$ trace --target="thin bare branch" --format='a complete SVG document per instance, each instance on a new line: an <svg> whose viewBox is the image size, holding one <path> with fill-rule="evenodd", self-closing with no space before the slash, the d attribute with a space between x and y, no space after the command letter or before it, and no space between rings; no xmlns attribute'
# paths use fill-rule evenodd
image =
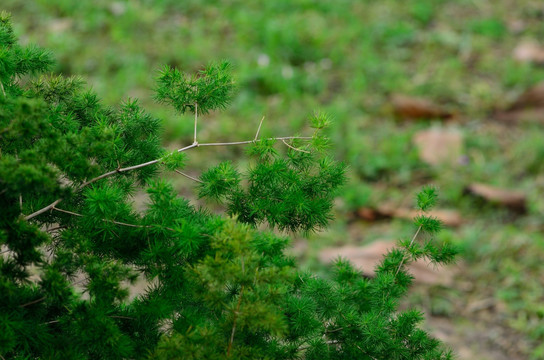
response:
<svg viewBox="0 0 544 360"><path fill-rule="evenodd" d="M55 207L53 207L52 210L55 210L64 213L79 217L84 217L82 216L84 215L80 214L70 211L66 210Z"/></svg>
<svg viewBox="0 0 544 360"><path fill-rule="evenodd" d="M261 128L263 122L265 118L265 116L263 116L258 127L254 140L255 141L257 141Z"/></svg>
<svg viewBox="0 0 544 360"><path fill-rule="evenodd" d="M118 319L136 320L135 318L124 316L120 316L112 315L107 317Z"/></svg>
<svg viewBox="0 0 544 360"><path fill-rule="evenodd" d="M139 225L126 223L113 220L106 219L102 219L102 221L109 222L119 225L131 227L140 228L149 228L153 226L145 225ZM58 208L57 207L53 207L52 209L60 212L79 217L83 217L84 215L70 211Z"/></svg>
<svg viewBox="0 0 544 360"><path fill-rule="evenodd" d="M61 321L59 320L53 320L48 322L42 323L45 325L51 324L58 323Z"/></svg>
<svg viewBox="0 0 544 360"><path fill-rule="evenodd" d="M141 168L160 162L163 159L156 159L144 163L124 168L116 169L103 174L81 184L77 189L78 191L95 182L118 173L122 173ZM256 140L247 140L247 141L216 143L203 143L205 144L194 143L188 146L178 149L177 152L182 152L193 148L207 146L223 146L238 145L254 143ZM37 211L24 217L26 221L29 220L50 210L63 200L61 197L52 203ZM288 140L297 139L306 140L313 139L310 137L276 137L265 139L268 140Z"/></svg>
<svg viewBox="0 0 544 360"><path fill-rule="evenodd" d="M46 229L46 232L50 233L52 232L66 228L66 226L57 226L52 228Z"/></svg>
<svg viewBox="0 0 544 360"><path fill-rule="evenodd" d="M200 146L199 144L191 144L191 145L178 149L177 152L183 152L192 148L194 148Z"/></svg>
<svg viewBox="0 0 544 360"><path fill-rule="evenodd" d="M198 103L195 103L195 111L194 128L194 140L193 144L197 144L197 130L198 112Z"/></svg>
<svg viewBox="0 0 544 360"><path fill-rule="evenodd" d="M355 344L356 347L362 352L366 355L370 357L371 359L376 360L377 360L376 358L370 355L362 349L359 345Z"/></svg>
<svg viewBox="0 0 544 360"><path fill-rule="evenodd" d="M180 171L176 169L174 171L177 173L190 179L200 183L202 183L204 182L200 180L187 174Z"/></svg>
<svg viewBox="0 0 544 360"><path fill-rule="evenodd" d="M338 340L329 340L325 342L325 343L329 345L334 344L338 344L342 343ZM305 350L311 347L310 345L304 345L299 347L298 348L299 351Z"/></svg>
<svg viewBox="0 0 544 360"><path fill-rule="evenodd" d="M228 346L227 353L227 357L230 357L230 353L231 351L235 333L236 329L236 324L239 311L241 304L243 294L244 286L243 284L241 287L240 294L238 300L236 309L234 313L233 326L231 331L231 335Z"/></svg>
<svg viewBox="0 0 544 360"><path fill-rule="evenodd" d="M32 301L19 306L20 307L22 308L28 306L38 303L46 299L44 298L46 297L43 297Z"/></svg>
<svg viewBox="0 0 544 360"><path fill-rule="evenodd" d="M411 247L418 235L422 228L423 227L419 226L416 232L412 238L410 243L408 247L409 248ZM406 255L404 255L395 274L395 276L398 274L402 266L403 265L406 258Z"/></svg>
<svg viewBox="0 0 544 360"><path fill-rule="evenodd" d="M324 332L328 334L330 333L333 333L339 331L341 331L345 328L341 327L339 328L334 329L330 330L328 329Z"/></svg>
<svg viewBox="0 0 544 360"><path fill-rule="evenodd" d="M6 97L6 93L2 82L0 80L0 89L1 89L4 96L5 97Z"/></svg>
<svg viewBox="0 0 544 360"><path fill-rule="evenodd" d="M250 140L246 141L230 142L214 143L210 143L198 144L198 147L207 146L221 146L240 145L254 143L255 141L256 140ZM273 138L269 138L265 140L285 140L300 139L304 140L313 139L310 137L277 137ZM258 140L256 141L261 141L262 140Z"/></svg>
<svg viewBox="0 0 544 360"><path fill-rule="evenodd" d="M62 201L62 198L59 198L52 203L45 207L31 214L26 216L25 219L26 220L32 219L34 217L40 215L45 212L49 211L51 209L60 202Z"/></svg>
<svg viewBox="0 0 544 360"><path fill-rule="evenodd" d="M299 149L290 145L284 140L282 138L282 142L288 147L296 151L302 152L305 153L310 153L309 151L305 150Z"/></svg>
<svg viewBox="0 0 544 360"><path fill-rule="evenodd" d="M22 193L19 193L19 205L20 211L22 214L23 208L23 200ZM18 155L16 150L15 152L15 158L18 163L19 160ZM1 82L0 80L0 84L1 86ZM5 96L5 93L4 94Z"/></svg>
<svg viewBox="0 0 544 360"><path fill-rule="evenodd" d="M136 228L152 228L155 226L149 225L140 225L127 223L108 219L102 219L102 221L124 226ZM64 213L74 216L80 217L84 217L84 215L70 211L62 209L56 207L52 207L52 210L58 211ZM164 227L164 229L171 231L176 231L175 229L168 227Z"/></svg>

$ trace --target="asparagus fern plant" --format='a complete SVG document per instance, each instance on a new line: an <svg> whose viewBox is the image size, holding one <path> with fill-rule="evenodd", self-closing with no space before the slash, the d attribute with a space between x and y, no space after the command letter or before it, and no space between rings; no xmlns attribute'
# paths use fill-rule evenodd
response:
<svg viewBox="0 0 544 360"><path fill-rule="evenodd" d="M413 280L405 266L415 259L425 256L439 263L452 261L454 252L450 245L438 245L430 238L421 245L417 234L437 232L439 223L425 214L416 219L417 235L384 258L372 280L364 277L346 261L338 260L328 279L299 271L294 260L284 254L289 238L255 230L258 223L289 232L309 232L325 227L332 216L333 195L344 180L345 167L331 158L323 131L329 119L321 113L310 118L314 132L306 137L260 137L260 125L254 138L230 143L198 143L198 116L227 106L235 88L227 63L212 64L196 75L186 75L175 69L165 68L159 74L155 98L180 112L194 113L194 142L171 153L161 147L161 123L143 109L136 100L128 100L117 108L105 107L79 78L45 75L53 62L50 53L35 47L23 47L17 44L7 13L0 14L0 359L437 359L451 359L451 354L418 327L423 315L416 310L399 312L396 305ZM187 154L204 146L230 146L246 146L252 163L245 171L226 161L193 179L182 171ZM218 216L192 206L160 177L162 171L173 171L194 180L199 196L222 202L230 217ZM417 201L423 212L435 204L435 190L424 188ZM146 189L150 199L143 211L135 211L133 195L137 189ZM148 288L136 297L129 297L129 285L138 279L145 279Z"/></svg>

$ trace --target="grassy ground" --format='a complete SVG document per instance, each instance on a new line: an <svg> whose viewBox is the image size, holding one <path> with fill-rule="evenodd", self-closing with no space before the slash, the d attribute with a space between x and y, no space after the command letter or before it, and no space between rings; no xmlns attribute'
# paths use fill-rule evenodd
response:
<svg viewBox="0 0 544 360"><path fill-rule="evenodd" d="M426 309L431 329L451 343L463 359L544 359L544 281L541 264L544 253L544 124L542 117L514 124L501 122L498 115L526 89L544 79L544 66L515 60L512 52L520 43L544 38L544 8L539 0L403 0L318 2L307 0L245 1L151 0L130 1L4 0L0 7L11 12L17 32L25 42L33 42L52 50L58 59L57 73L82 75L106 103L114 105L129 97L136 97L166 123L165 144L191 144L192 120L179 117L152 102L153 72L165 63L189 72L200 69L207 62L226 58L234 62L239 91L231 107L223 113L211 114L201 121L200 140L252 139L262 115L266 115L265 132L278 135L304 133L306 117L316 109L327 111L336 118L330 134L339 157L349 163L351 180L339 202L338 220L327 233L314 236L302 258L318 272L314 259L320 247L345 244L364 245L376 239L397 239L413 232L410 222L397 219L366 222L354 219L353 212L363 207L375 207L384 202L408 206L417 188L430 182L441 188L442 207L457 210L464 219L463 225L449 228L441 235L456 242L464 251L453 286L419 286L408 301ZM422 160L413 139L414 134L429 129L455 130L463 139L458 161L432 166ZM456 116L449 120L402 121L394 113L394 94L424 97ZM464 188L476 182L520 190L527 196L527 211L523 214L467 196ZM199 164L240 156L241 150L194 152L189 172L199 174ZM182 179L179 186L186 189L193 185Z"/></svg>

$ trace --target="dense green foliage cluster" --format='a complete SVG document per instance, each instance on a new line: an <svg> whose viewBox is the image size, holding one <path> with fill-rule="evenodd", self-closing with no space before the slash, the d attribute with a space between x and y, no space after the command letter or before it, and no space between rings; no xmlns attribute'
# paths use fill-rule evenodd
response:
<svg viewBox="0 0 544 360"><path fill-rule="evenodd" d="M283 253L289 242L285 237L255 230L255 225L265 222L279 230L310 231L324 227L330 218L334 193L344 180L344 166L326 156L327 143L321 132L329 120L321 113L311 118L315 132L311 137L262 138L246 141L252 162L246 171L238 171L231 163L223 163L205 172L198 180L200 196L224 202L233 218L223 218L193 207L158 176L162 168L177 171L183 166L185 153L200 146L217 146L229 144L201 144L195 143L170 154L160 146L161 124L131 99L118 108L107 108L76 78L34 75L44 72L53 61L46 51L17 45L7 13L0 14L0 246L0 357L6 359L60 358L65 359L301 359L449 359L452 355L417 326L423 315L415 310L399 312L396 306L412 281L405 265L422 256L436 262L451 262L455 252L448 244L437 245L429 235L424 243L416 241L421 233L431 235L440 229L437 221L423 214L416 219L416 235L388 254L376 270L376 278L365 278L347 262L339 260L328 280L298 270L293 259ZM169 103L179 111L206 112L225 106L233 88L227 64L211 65L194 78L166 68L160 75L156 99ZM426 187L418 197L418 206L424 213L436 203L436 190ZM138 188L145 188L150 198L144 209L136 212L132 198ZM130 298L129 285L141 277L149 283L146 291ZM285 142L286 152L274 146L279 140Z"/></svg>

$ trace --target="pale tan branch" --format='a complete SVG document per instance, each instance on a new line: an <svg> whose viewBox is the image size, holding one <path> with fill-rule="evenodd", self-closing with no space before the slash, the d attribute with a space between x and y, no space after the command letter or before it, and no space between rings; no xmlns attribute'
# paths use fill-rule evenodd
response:
<svg viewBox="0 0 544 360"><path fill-rule="evenodd" d="M422 228L421 225L420 225L412 238L410 243L408 247L409 248L411 247L418 235ZM405 254L402 259L396 272L395 271L395 276L398 274L406 258L406 254Z"/></svg>
<svg viewBox="0 0 544 360"><path fill-rule="evenodd" d="M55 207L53 207L52 210L54 210L71 215L79 217L84 217L82 216L84 215L80 214L70 211L66 210Z"/></svg>
<svg viewBox="0 0 544 360"><path fill-rule="evenodd" d="M299 149L290 145L284 140L282 138L282 142L288 147L296 151L302 152L305 153L310 153L309 151L305 150Z"/></svg>
<svg viewBox="0 0 544 360"><path fill-rule="evenodd" d="M254 140L255 141L257 141L261 128L263 122L265 118L265 116L263 116L258 127Z"/></svg>
<svg viewBox="0 0 544 360"><path fill-rule="evenodd" d="M51 209L60 202L62 201L62 198L59 198L52 203L45 207L29 215L25 216L25 220L27 220L32 219L32 218L50 210Z"/></svg>
<svg viewBox="0 0 544 360"><path fill-rule="evenodd" d="M61 321L59 320L54 320L50 321L42 324L46 325L51 324L58 323Z"/></svg>
<svg viewBox="0 0 544 360"><path fill-rule="evenodd" d="M194 127L194 139L193 144L197 144L197 130L198 112L198 103L195 103L195 110Z"/></svg>
<svg viewBox="0 0 544 360"><path fill-rule="evenodd" d="M161 161L163 159L156 159L144 163L124 168L120 168L110 171L85 182L78 187L77 191L81 190L87 186L97 181L108 177L118 173L122 173L152 165ZM249 140L245 141L216 143L202 143L204 144L195 143L177 150L177 152L183 152L193 148L207 146L226 146L247 144L254 143L256 140ZM63 200L61 197L52 203L41 209L24 217L25 220L29 220L50 210ZM268 140L290 140L297 139L306 140L313 139L310 137L276 137L265 139Z"/></svg>
<svg viewBox="0 0 544 360"><path fill-rule="evenodd" d="M222 146L239 145L248 144L256 142L255 140L249 140L245 141L232 142L212 143L208 143L198 144L198 147L207 146ZM306 140L313 139L310 137L277 137L273 138L269 138L265 140L286 140L299 139ZM258 140L256 141L260 141L262 140Z"/></svg>
<svg viewBox="0 0 544 360"><path fill-rule="evenodd" d="M149 225L140 225L127 223L108 219L102 219L102 221L124 226L136 228L153 228L153 226ZM62 209L56 207L52 207L52 210L54 210L74 216L80 217L84 217L84 215L70 211ZM168 227L167 227L164 228L170 231L177 231L173 229Z"/></svg>
<svg viewBox="0 0 544 360"><path fill-rule="evenodd" d="M55 231L56 231L66 228L66 226L57 226L52 228L46 229L46 232L51 233Z"/></svg>
<svg viewBox="0 0 544 360"><path fill-rule="evenodd" d="M187 174L180 171L176 169L174 171L179 174L186 177L199 183L203 183L204 182L200 180Z"/></svg>
<svg viewBox="0 0 544 360"><path fill-rule="evenodd" d="M338 340L329 340L325 342L328 345L340 344L342 343ZM305 345L298 347L299 352L300 351L305 350L311 347L309 346L311 345Z"/></svg>

